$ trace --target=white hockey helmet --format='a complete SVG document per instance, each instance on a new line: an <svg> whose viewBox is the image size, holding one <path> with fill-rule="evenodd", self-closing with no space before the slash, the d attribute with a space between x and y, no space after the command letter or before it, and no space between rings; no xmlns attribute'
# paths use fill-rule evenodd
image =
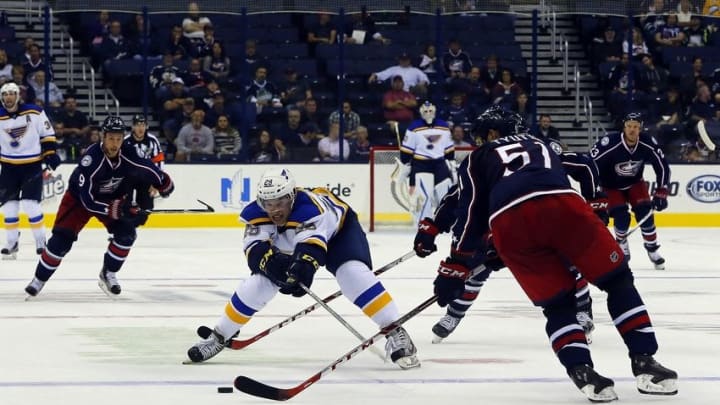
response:
<svg viewBox="0 0 720 405"><path fill-rule="evenodd" d="M427 101L420 106L419 111L422 118L426 123L430 125L434 121L436 114L436 107L431 102Z"/></svg>
<svg viewBox="0 0 720 405"><path fill-rule="evenodd" d="M259 182L257 192L257 203L263 208L265 208L264 203L271 200L277 200L288 197L291 207L294 201L296 193L295 189L296 185L295 179L288 169L280 168L274 168L264 172Z"/></svg>
<svg viewBox="0 0 720 405"><path fill-rule="evenodd" d="M20 97L20 89L18 85L14 82L4 83L0 89L0 100L5 108L9 110L14 108L18 105ZM5 101L5 96L9 94L15 94L15 100L11 105L7 105Z"/></svg>

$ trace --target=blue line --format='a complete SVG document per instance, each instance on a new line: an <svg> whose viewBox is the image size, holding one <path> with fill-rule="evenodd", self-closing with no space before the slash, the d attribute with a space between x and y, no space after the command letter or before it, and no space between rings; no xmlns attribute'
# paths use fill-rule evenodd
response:
<svg viewBox="0 0 720 405"><path fill-rule="evenodd" d="M318 381L319 384L340 385L394 384L544 384L567 383L569 378L524 377L520 378L427 378L405 379L355 379ZM32 381L0 382L0 388L37 387L100 387L105 386L124 387L147 386L203 386L207 385L222 386L231 384L229 380L190 380L182 381L160 380L112 381ZM720 382L720 376L697 376L695 377L680 377L680 382ZM263 382L270 385L289 386L301 383L297 380L275 380L264 380ZM612 377L615 381L630 382L635 381L635 377Z"/></svg>

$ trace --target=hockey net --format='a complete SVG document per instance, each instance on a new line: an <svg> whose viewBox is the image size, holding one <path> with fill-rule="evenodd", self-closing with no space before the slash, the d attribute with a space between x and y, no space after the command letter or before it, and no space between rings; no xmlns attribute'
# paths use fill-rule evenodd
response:
<svg viewBox="0 0 720 405"><path fill-rule="evenodd" d="M397 171L400 154L399 148L394 146L376 146L371 148L369 161L370 167L370 197L369 220L369 231L373 232L379 227L386 226L413 229L412 218L408 210L409 200L407 181L402 184L396 181L398 175ZM457 147L455 153L455 157L458 164L470 154L474 148L470 147Z"/></svg>

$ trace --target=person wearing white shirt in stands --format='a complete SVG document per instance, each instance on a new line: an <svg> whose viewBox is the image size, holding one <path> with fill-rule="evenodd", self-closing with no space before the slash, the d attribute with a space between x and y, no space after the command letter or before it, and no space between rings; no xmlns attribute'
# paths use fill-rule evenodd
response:
<svg viewBox="0 0 720 405"><path fill-rule="evenodd" d="M340 149L339 128L339 124L330 124L328 136L320 140L318 144L318 151L322 160L326 162L336 162L340 161ZM350 150L350 145L346 139L343 139L343 161L345 161L349 158Z"/></svg>
<svg viewBox="0 0 720 405"><path fill-rule="evenodd" d="M398 65L392 66L379 72L372 73L367 82L372 83L376 81L384 81L398 75L403 78L404 85L403 89L417 95L422 95L426 94L429 81L428 76L421 70L411 65L410 56L404 52L398 58Z"/></svg>

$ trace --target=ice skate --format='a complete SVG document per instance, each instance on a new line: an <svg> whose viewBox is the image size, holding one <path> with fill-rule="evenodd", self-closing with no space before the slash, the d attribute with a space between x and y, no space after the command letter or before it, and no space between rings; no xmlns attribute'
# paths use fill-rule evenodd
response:
<svg viewBox="0 0 720 405"><path fill-rule="evenodd" d="M650 355L636 355L631 357L632 372L636 379L638 391L644 394L657 395L674 395L678 393L677 384L677 373L661 365Z"/></svg>
<svg viewBox="0 0 720 405"><path fill-rule="evenodd" d="M44 284L47 282L39 280L38 278L34 277L32 281L25 287L25 291L29 296L34 297L41 291L44 286Z"/></svg>
<svg viewBox="0 0 720 405"><path fill-rule="evenodd" d="M652 245L650 246L645 246L647 251L648 256L651 262L653 263L656 270L665 270L665 259L660 255L658 251L659 247L658 245Z"/></svg>
<svg viewBox="0 0 720 405"><path fill-rule="evenodd" d="M103 268L99 275L98 285L109 297L113 298L121 293L121 287L118 282L116 275L116 272L110 272Z"/></svg>
<svg viewBox="0 0 720 405"><path fill-rule="evenodd" d="M452 333L458 325L461 319L453 316L449 314L445 314L432 328L432 331L434 335L432 342L433 344L440 343Z"/></svg>
<svg viewBox="0 0 720 405"><path fill-rule="evenodd" d="M39 240L36 240L36 254L40 255L44 252L46 244L46 242L45 238L43 238Z"/></svg>
<svg viewBox="0 0 720 405"><path fill-rule="evenodd" d="M575 384L587 397L590 401L598 403L603 402L609 402L619 399L614 390L614 382L610 379L599 375L590 365L584 364L568 369L568 375Z"/></svg>
<svg viewBox="0 0 720 405"><path fill-rule="evenodd" d="M405 329L401 327L399 327L386 336L387 340L385 347L387 355L393 362L403 369L408 369L418 367L420 366L420 362L415 355L417 351L415 346Z"/></svg>
<svg viewBox="0 0 720 405"><path fill-rule="evenodd" d="M629 244L626 238L616 238L616 240L619 245L623 251L624 254L628 261L629 261L631 256L629 246Z"/></svg>
<svg viewBox="0 0 720 405"><path fill-rule="evenodd" d="M12 244L8 243L7 245L0 250L0 255L2 255L2 260L16 260L17 254L19 249L18 248L18 241L16 241Z"/></svg>
<svg viewBox="0 0 720 405"><path fill-rule="evenodd" d="M594 330L594 322L591 313L584 311L578 311L576 315L576 319L582 328L586 336L587 343L590 344L592 343L592 333Z"/></svg>
<svg viewBox="0 0 720 405"><path fill-rule="evenodd" d="M187 352L188 356L193 363L197 363L205 361L215 356L226 347L225 340L221 334L214 330L213 330L210 336L193 345Z"/></svg>

